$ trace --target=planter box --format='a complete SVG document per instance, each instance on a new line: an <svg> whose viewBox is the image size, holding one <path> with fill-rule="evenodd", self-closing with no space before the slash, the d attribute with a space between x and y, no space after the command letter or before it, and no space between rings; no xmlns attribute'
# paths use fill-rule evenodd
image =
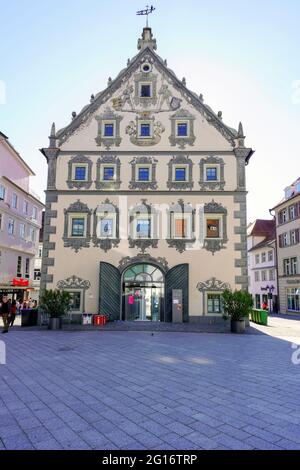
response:
<svg viewBox="0 0 300 470"><path fill-rule="evenodd" d="M231 331L232 333L241 334L245 333L245 329L246 325L245 324L245 320L231 320Z"/></svg>
<svg viewBox="0 0 300 470"><path fill-rule="evenodd" d="M21 309L21 326L24 327L37 326L38 320L38 309Z"/></svg>
<svg viewBox="0 0 300 470"><path fill-rule="evenodd" d="M62 328L62 319L61 317L57 318L50 317L49 320L48 329L51 330L57 330Z"/></svg>

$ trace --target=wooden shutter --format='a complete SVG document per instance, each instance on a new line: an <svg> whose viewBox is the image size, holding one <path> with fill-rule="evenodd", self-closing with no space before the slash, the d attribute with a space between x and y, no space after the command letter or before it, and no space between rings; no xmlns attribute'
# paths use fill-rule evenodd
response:
<svg viewBox="0 0 300 470"><path fill-rule="evenodd" d="M99 299L100 315L108 315L111 320L120 320L121 302L121 275L118 269L109 263L101 262L100 265L100 278L99 295Z"/></svg>

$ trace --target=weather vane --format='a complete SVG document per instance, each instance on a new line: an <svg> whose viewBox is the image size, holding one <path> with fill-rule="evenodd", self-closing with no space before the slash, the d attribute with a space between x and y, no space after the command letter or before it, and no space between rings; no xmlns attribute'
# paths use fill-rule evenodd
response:
<svg viewBox="0 0 300 470"><path fill-rule="evenodd" d="M141 10L136 13L137 15L142 16L147 16L146 25L147 29L148 27L148 18L149 14L152 14L156 8L151 5L151 7L150 8L147 4L145 10Z"/></svg>

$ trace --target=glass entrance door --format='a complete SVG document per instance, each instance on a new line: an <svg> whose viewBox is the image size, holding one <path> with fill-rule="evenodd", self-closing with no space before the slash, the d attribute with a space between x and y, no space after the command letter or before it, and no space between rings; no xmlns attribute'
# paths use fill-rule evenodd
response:
<svg viewBox="0 0 300 470"><path fill-rule="evenodd" d="M161 308L163 296L161 286L149 286L135 285L133 286L125 286L124 298L125 304L125 320L130 321L161 321Z"/></svg>

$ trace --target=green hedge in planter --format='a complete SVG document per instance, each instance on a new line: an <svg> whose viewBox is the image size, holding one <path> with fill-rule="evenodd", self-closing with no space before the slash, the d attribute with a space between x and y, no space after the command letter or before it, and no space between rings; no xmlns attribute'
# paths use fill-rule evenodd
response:
<svg viewBox="0 0 300 470"><path fill-rule="evenodd" d="M223 305L224 313L226 318L230 317L231 320L234 321L244 320L245 318L249 318L249 314L252 312L253 306L253 300L251 294L244 290L240 290L232 291L227 289L222 293Z"/></svg>

